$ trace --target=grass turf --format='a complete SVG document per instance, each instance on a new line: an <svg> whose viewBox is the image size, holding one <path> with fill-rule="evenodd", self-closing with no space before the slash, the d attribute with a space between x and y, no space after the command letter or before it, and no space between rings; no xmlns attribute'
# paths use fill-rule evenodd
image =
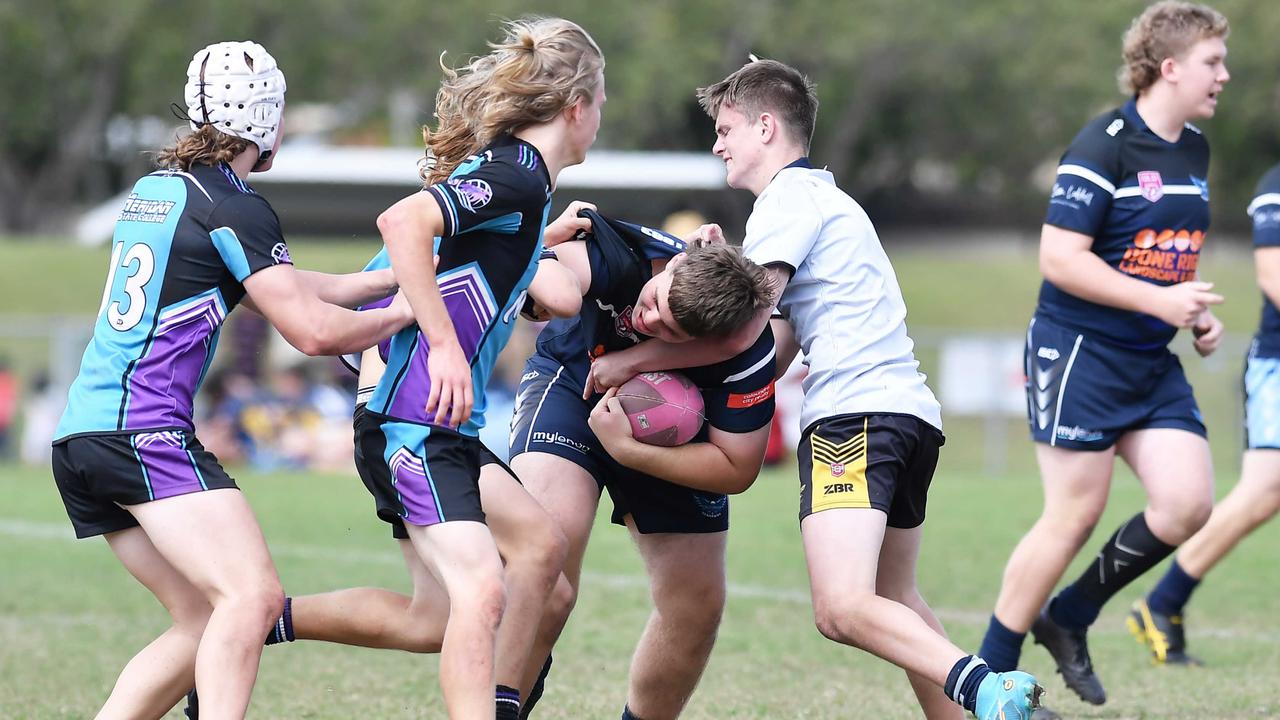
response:
<svg viewBox="0 0 1280 720"><path fill-rule="evenodd" d="M0 598L0 718L87 718L106 696L119 668L165 626L163 610L113 559L102 540L75 541L46 470L0 466L0 537L4 562ZM767 471L747 494L734 500L729 557L730 596L715 653L685 718L917 718L918 711L902 673L869 655L824 640L813 627L795 517L796 483L791 466ZM1280 714L1274 669L1280 665L1280 628L1275 621L1273 556L1280 530L1274 523L1246 541L1198 591L1189 613L1191 648L1209 663L1202 669L1155 668L1122 627L1125 609L1164 567L1124 591L1107 607L1091 636L1094 658L1112 699L1100 708L1082 704L1061 684L1045 651L1027 642L1023 664L1048 686L1048 703L1069 717L1132 718L1268 717ZM287 589L295 595L360 584L407 589L406 574L360 483L351 475L239 473L239 480L259 515ZM1009 550L1038 514L1039 486L1033 474L982 477L956 469L945 453L935 482L920 569L921 586L960 647L977 648ZM538 718L615 717L622 709L629 656L649 610L643 570L625 532L606 523L602 513L586 563L581 601L556 653L556 662ZM266 649L250 718L423 718L443 716L433 657L302 642ZM1088 548L1141 506L1141 491L1130 475L1118 473L1108 511ZM1093 554L1087 548L1067 576L1074 577Z"/></svg>

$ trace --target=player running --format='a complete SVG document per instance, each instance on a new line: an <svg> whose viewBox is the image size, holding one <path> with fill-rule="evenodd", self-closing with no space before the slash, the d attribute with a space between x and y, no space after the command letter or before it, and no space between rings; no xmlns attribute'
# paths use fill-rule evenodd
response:
<svg viewBox="0 0 1280 720"><path fill-rule="evenodd" d="M763 457L773 410L773 337L760 333L772 298L765 271L723 244L683 252L686 243L660 231L614 220L587 210L593 228L589 239L555 246L558 261L573 270L586 294L579 319L552 321L540 335L519 388L511 442L512 465L527 489L552 514L569 541L566 581L553 596L533 657L546 657L567 620L578 593L582 562L602 490L607 489L613 502L613 523L627 526L646 564L654 608L632 658L623 718L676 718L694 691L711 652L725 600L725 557L729 493L741 492L755 480ZM589 392L590 360L630 346L649 336L665 338L697 353L700 346L722 361L682 371L703 391L708 422L692 442L672 449L636 443L616 399Z"/></svg>
<svg viewBox="0 0 1280 720"><path fill-rule="evenodd" d="M1260 327L1249 350L1244 374L1246 443L1241 477L1234 489L1214 507L1207 523L1180 547L1170 567L1149 595L1135 603L1127 622L1134 635L1149 648L1157 664L1201 665L1199 660L1187 654L1183 610L1199 583L1242 539L1273 517L1280 508L1280 424L1275 416L1280 402L1280 291L1280 164L1265 173L1247 210L1253 221L1253 239L1257 281L1264 294Z"/></svg>
<svg viewBox="0 0 1280 720"><path fill-rule="evenodd" d="M1044 488L1044 512L1012 553L980 653L994 669L1016 666L1027 630L1051 653L1066 684L1087 703L1102 704L1107 697L1088 653L1085 633L1109 598L1166 557L1205 523L1213 502L1213 474L1205 427L1179 360L1166 347L1180 328L1191 328L1199 354L1212 354L1222 338L1222 324L1208 308L1223 299L1198 277L1197 266L1209 223L1209 148L1204 136L1188 121L1214 116L1219 94L1230 77L1225 66L1227 19L1209 7L1182 2L1160 2L1145 9L1125 34L1121 83L1135 97L1089 122L1062 155L1041 236L1040 267L1045 278L1026 339L1028 417ZM1142 482L1149 504L1114 532L1082 575L1045 604L1059 578L1091 533L1106 505L1116 456L1123 458Z"/></svg>
<svg viewBox="0 0 1280 720"><path fill-rule="evenodd" d="M919 372L905 325L906 312L893 270L864 211L836 186L830 173L812 168L807 156L818 108L813 86L800 72L777 61L753 61L718 83L697 92L702 106L714 120L717 138L713 151L725 161L728 184L758 196L742 242L747 257L767 267L781 293L773 333L778 340L778 368L785 369L800 348L808 368L801 422L804 431L798 450L801 487L800 520L817 627L829 639L864 649L904 669L928 718L962 717L962 707L982 718L1025 718L1037 704L1040 690L1031 676L1018 672L998 673L952 644L917 589L915 575L928 489L942 442L940 408ZM594 369L601 382L662 366L667 348L651 342Z"/></svg>
<svg viewBox="0 0 1280 720"><path fill-rule="evenodd" d="M241 302L265 316L291 344L309 355L334 354L363 349L405 326L413 318L402 300L375 312L358 313L345 309L394 291L390 272L333 276L294 270L275 212L245 181L251 173L269 170L279 149L286 82L270 53L251 41L212 44L196 53L188 68L185 96L192 132L158 154L161 168L137 181L117 221L107 281L93 334L54 437L53 474L78 538L103 535L119 560L162 603L174 623L127 664L97 718L160 717L195 683L205 700L205 720L244 717L255 679L264 635L281 609L283 594L263 536L245 499L225 471L193 434L193 399L212 360L223 320Z"/></svg>

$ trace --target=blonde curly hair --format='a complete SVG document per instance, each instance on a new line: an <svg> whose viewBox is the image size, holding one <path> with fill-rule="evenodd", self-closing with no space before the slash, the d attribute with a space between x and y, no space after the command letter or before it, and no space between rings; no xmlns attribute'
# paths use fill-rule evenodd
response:
<svg viewBox="0 0 1280 720"><path fill-rule="evenodd" d="M1212 38L1227 38L1230 27L1225 16L1210 7L1179 0L1164 0L1150 6L1132 22L1123 39L1123 64L1118 73L1118 80L1121 90L1130 94L1143 92L1152 86L1161 76L1161 64L1166 59L1180 56L1201 40Z"/></svg>
<svg viewBox="0 0 1280 720"><path fill-rule="evenodd" d="M428 185L446 180L462 161L500 137L530 125L547 122L578 101L593 102L599 91L598 74L605 66L603 54L591 36L578 25L565 19L531 17L504 23L506 34L502 41L489 44L493 51L456 70L441 64L445 77L436 96L436 129L422 128L428 156L420 174Z"/></svg>

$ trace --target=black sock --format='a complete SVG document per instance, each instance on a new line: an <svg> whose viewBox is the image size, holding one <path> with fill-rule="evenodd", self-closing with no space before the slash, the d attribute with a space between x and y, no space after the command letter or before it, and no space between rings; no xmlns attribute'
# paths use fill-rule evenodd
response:
<svg viewBox="0 0 1280 720"><path fill-rule="evenodd" d="M983 659L973 655L969 655L960 659L949 672L944 688L945 694L971 713L975 712L978 689L983 679L992 672Z"/></svg>
<svg viewBox="0 0 1280 720"><path fill-rule="evenodd" d="M292 616L291 611L291 604L292 598L286 596L284 602L284 608L281 616L272 628L267 637L264 644L268 645L286 642L291 642L295 640Z"/></svg>
<svg viewBox="0 0 1280 720"><path fill-rule="evenodd" d="M1020 653L1026 633L1019 633L1005 627L993 613L990 619L988 628L979 650L979 656L984 659L992 670L999 672L1016 670L1020 657Z"/></svg>
<svg viewBox="0 0 1280 720"><path fill-rule="evenodd" d="M496 688L496 720L519 720L520 714L520 693L518 689L513 688L499 684Z"/></svg>
<svg viewBox="0 0 1280 720"><path fill-rule="evenodd" d="M1096 620L1102 606L1118 591L1169 556L1176 547L1166 544L1154 536L1148 527L1143 513L1139 513L1121 526L1107 542L1095 560L1078 579L1059 594L1050 606L1050 613L1055 623L1077 629L1085 629Z"/></svg>
<svg viewBox="0 0 1280 720"><path fill-rule="evenodd" d="M1189 575L1179 564L1175 558L1166 574L1158 583L1148 596L1147 600L1149 607L1153 612L1173 616L1181 615L1184 607L1200 580Z"/></svg>
<svg viewBox="0 0 1280 720"><path fill-rule="evenodd" d="M620 720L641 720L643 719L633 714L628 705L624 705L624 709Z"/></svg>
<svg viewBox="0 0 1280 720"><path fill-rule="evenodd" d="M520 716L521 720L525 720L529 718L534 707L541 698L545 689L545 683L551 667L553 659L549 654L530 692L523 705Z"/></svg>

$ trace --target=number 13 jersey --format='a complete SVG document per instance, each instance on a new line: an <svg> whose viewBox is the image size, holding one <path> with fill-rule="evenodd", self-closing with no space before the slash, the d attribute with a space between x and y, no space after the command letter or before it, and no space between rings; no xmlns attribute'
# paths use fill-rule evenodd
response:
<svg viewBox="0 0 1280 720"><path fill-rule="evenodd" d="M67 406L54 435L55 443L73 436L164 430L193 430L193 399L209 367L224 318L245 296L243 280L262 269L291 261L273 208L226 165L194 165L190 172L159 170L137 181L121 210L113 237L110 267L92 337L77 376L69 389Z"/></svg>

